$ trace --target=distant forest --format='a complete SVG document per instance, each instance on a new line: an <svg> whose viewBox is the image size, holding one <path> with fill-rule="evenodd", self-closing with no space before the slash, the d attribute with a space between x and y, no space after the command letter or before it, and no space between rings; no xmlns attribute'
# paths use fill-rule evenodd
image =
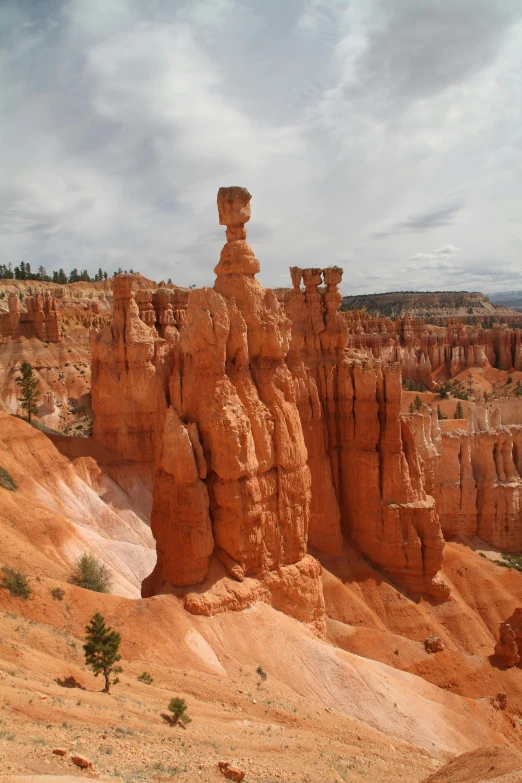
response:
<svg viewBox="0 0 522 783"><path fill-rule="evenodd" d="M44 267L40 266L36 272L32 272L30 263L21 262L13 268L12 264L0 264L0 280L35 280L63 284L79 282L96 282L109 279L110 275L101 268L92 276L85 270L72 269L68 274L61 268L48 274ZM110 276L115 277L120 274L128 272L119 268ZM134 270L127 270L132 274Z"/></svg>

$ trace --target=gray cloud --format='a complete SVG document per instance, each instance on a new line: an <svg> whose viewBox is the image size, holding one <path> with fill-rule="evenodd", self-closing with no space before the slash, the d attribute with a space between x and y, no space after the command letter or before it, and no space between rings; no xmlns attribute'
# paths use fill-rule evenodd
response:
<svg viewBox="0 0 522 783"><path fill-rule="evenodd" d="M395 234L405 232L422 232L437 228L449 226L455 223L459 212L463 209L464 205L462 201L453 201L446 205L431 207L422 212L410 216L403 220L391 225L391 226L371 234L372 238L377 239L383 239Z"/></svg>

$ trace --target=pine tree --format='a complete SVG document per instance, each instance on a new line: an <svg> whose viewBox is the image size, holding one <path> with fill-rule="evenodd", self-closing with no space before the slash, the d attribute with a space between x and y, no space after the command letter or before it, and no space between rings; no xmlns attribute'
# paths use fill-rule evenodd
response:
<svg viewBox="0 0 522 783"><path fill-rule="evenodd" d="M447 419L447 416L446 416L442 413L440 405L438 405L437 408L437 414L438 420L443 420Z"/></svg>
<svg viewBox="0 0 522 783"><path fill-rule="evenodd" d="M413 402L413 404L414 406L416 411L418 411L422 408L422 404L423 404L421 399L417 394Z"/></svg>
<svg viewBox="0 0 522 783"><path fill-rule="evenodd" d="M463 419L464 417L464 413L462 403L459 401L456 407L455 413L454 415L454 419Z"/></svg>
<svg viewBox="0 0 522 783"><path fill-rule="evenodd" d="M21 377L17 379L16 383L21 388L21 395L18 399L23 409L27 411L28 421L31 422L31 414L37 415L38 410L37 405L40 395L38 388L38 381L33 374L32 368L29 362L24 361L21 366Z"/></svg>
<svg viewBox="0 0 522 783"><path fill-rule="evenodd" d="M187 706L185 700L179 697L175 697L171 699L168 710L173 713L171 720L173 725L180 723L180 725L185 726L191 722L191 718L187 715Z"/></svg>
<svg viewBox="0 0 522 783"><path fill-rule="evenodd" d="M105 625L105 619L97 612L86 627L86 643L83 647L85 655L86 664L92 668L96 678L101 672L105 680L105 686L102 692L109 693L111 684L115 684L119 681L117 677L111 681L111 675L120 673L123 669L115 664L122 659L118 652L121 639L121 635Z"/></svg>
<svg viewBox="0 0 522 783"><path fill-rule="evenodd" d="M411 414L415 413L415 408L413 402L411 402L409 406L409 413Z"/></svg>

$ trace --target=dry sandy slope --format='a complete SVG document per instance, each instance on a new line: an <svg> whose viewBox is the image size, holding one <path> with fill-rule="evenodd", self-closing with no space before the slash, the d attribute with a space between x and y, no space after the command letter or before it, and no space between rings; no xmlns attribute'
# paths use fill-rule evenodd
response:
<svg viewBox="0 0 522 783"><path fill-rule="evenodd" d="M498 623L522 603L522 576L483 560L463 542L448 544L445 574L453 589L452 600L440 605L401 593L348 545L342 558L323 559L330 643L318 640L297 622L261 603L245 611L206 618L186 614L178 597L169 594L145 600L90 593L65 583L74 554L89 548L110 561L117 577L116 590L126 596L136 595L139 570L153 549L146 521L150 506L150 469L125 462L83 439L49 438L18 419L0 415L0 464L7 468L20 487L14 494L0 488L1 561L30 575L34 595L26 602L0 590L0 691L4 706L0 728L0 758L16 772L71 771L70 763L52 757L51 747L61 745L93 757L98 771L121 775L125 780L178 779L223 780L214 766L220 758L235 759L248 771L249 781L324 780L420 781L449 757L480 746L505 743L520 746L522 733L516 719L522 708L520 670L503 671L493 667L488 657L493 650ZM84 668L81 646L84 626L97 609L123 634L124 676L110 698L93 690L100 685ZM169 728L159 716L172 694L186 696L194 721L186 732ZM448 647L444 653L428 656L420 642L433 631L440 634ZM495 711L489 698L501 690L508 692L508 711ZM73 674L88 690L61 688L54 679ZM155 677L151 687L135 679L145 669ZM53 600L50 589L59 584L65 591L64 601ZM264 685L254 671L260 663L269 674Z"/></svg>
<svg viewBox="0 0 522 783"><path fill-rule="evenodd" d="M428 778L424 783L520 783L522 776L522 755L506 747L494 746L479 749L470 753L463 754L448 764Z"/></svg>
<svg viewBox="0 0 522 783"><path fill-rule="evenodd" d="M2 530L2 562L30 573L67 579L73 562L84 552L93 552L110 566L114 577L114 590L122 595L139 596L141 581L153 568L156 560L154 541L147 521L151 502L152 478L150 467L133 465L98 447L95 459L85 453L86 439L54 437L54 440L20 420L0 412L0 463L12 476L19 488L15 494L0 488L0 523ZM55 443L60 447L76 451L77 455L71 459L61 454Z"/></svg>

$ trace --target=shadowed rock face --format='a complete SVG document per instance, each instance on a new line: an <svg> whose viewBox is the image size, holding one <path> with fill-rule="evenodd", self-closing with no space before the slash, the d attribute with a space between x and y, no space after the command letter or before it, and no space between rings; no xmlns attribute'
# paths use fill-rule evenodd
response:
<svg viewBox="0 0 522 783"><path fill-rule="evenodd" d="M214 550L232 578L243 584L187 596L187 608L203 614L246 605L260 596L321 630L323 601L320 585L320 566L307 555L307 543L327 554L341 554L344 530L373 562L411 589L443 597L449 592L436 578L443 559L443 540L433 498L426 490L426 480L433 482L433 454L419 452L410 418L400 416L401 366L387 366L348 346L348 323L339 312L341 268L291 270L294 289L284 306L254 278L260 265L246 240L245 224L250 218L250 193L234 186L218 191L218 213L228 238L217 265L215 287L191 291L176 316L168 306L167 296L139 293L134 299L132 275L116 278L113 325L92 334L94 433L97 440L117 446L129 458L156 462L151 526L157 543L158 565L143 584L143 595L158 593L167 584L183 587L204 581ZM311 596L306 609L298 595Z"/></svg>

